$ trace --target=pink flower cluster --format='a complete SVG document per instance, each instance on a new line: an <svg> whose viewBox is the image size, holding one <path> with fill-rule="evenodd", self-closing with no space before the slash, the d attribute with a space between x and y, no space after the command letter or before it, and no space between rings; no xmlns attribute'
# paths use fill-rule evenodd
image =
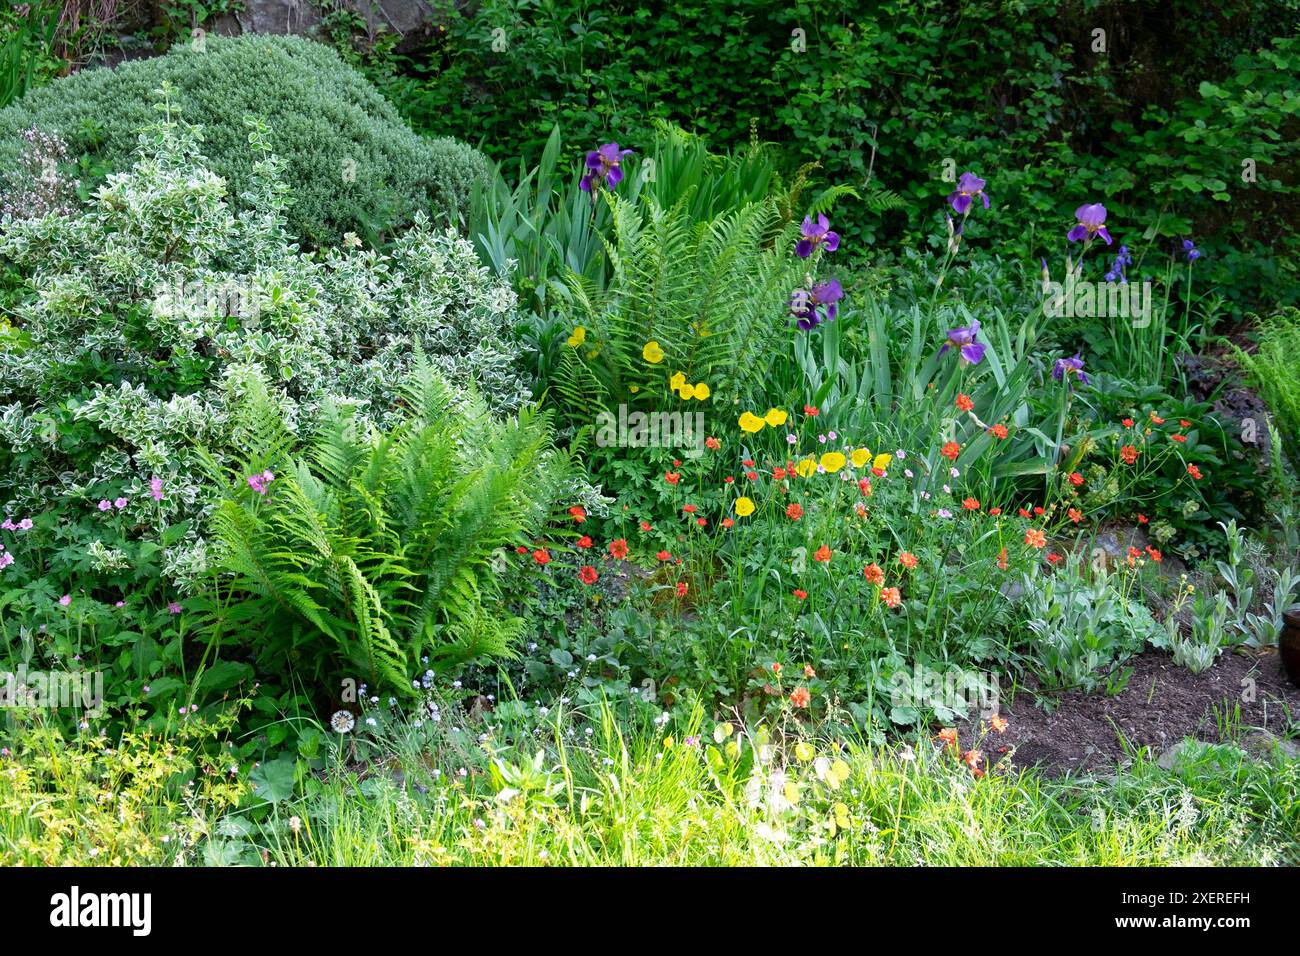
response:
<svg viewBox="0 0 1300 956"><path fill-rule="evenodd" d="M11 519L7 518L2 522L0 522L0 529L12 531L25 531L30 530L33 526L32 519L28 518L21 519L17 524Z"/></svg>
<svg viewBox="0 0 1300 956"><path fill-rule="evenodd" d="M248 485L258 494L264 496L267 492L269 485L275 478L274 474L269 470L264 470L262 473L248 476L247 481Z"/></svg>

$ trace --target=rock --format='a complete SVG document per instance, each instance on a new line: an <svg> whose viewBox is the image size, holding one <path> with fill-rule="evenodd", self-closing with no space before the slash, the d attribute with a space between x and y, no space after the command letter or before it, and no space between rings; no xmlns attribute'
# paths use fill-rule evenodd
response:
<svg viewBox="0 0 1300 956"><path fill-rule="evenodd" d="M1241 742L1242 748L1252 756L1263 759L1273 759L1276 755L1288 760L1300 760L1300 741L1287 738L1280 738L1265 729L1248 734Z"/></svg>
<svg viewBox="0 0 1300 956"><path fill-rule="evenodd" d="M1200 742L1190 738L1185 738L1160 754L1155 764L1162 769L1169 770L1174 770L1184 755L1189 753L1193 753L1204 745Z"/></svg>

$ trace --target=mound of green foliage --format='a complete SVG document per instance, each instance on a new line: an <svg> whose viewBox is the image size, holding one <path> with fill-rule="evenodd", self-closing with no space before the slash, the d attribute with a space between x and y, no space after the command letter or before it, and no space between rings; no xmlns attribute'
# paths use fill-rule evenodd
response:
<svg viewBox="0 0 1300 956"><path fill-rule="evenodd" d="M398 414L401 384L418 353L458 388L474 386L494 411L514 411L528 396L508 332L514 321L515 294L479 264L471 243L451 230L433 230L423 216L384 253L350 247L318 255L299 252L285 226L286 187L266 129L254 126L249 140L259 156L241 212L229 202L228 185L207 167L191 131L163 112L163 121L147 129L134 167L111 176L84 209L0 223L0 251L16 272L15 304L0 331L0 503L13 521L35 516L31 561L22 553L7 575L60 594L78 587L99 595L141 594L141 581L193 584L208 562L199 519L215 496L197 464L199 445L218 453L240 443L240 401L255 390L267 390L293 427L306 429L328 398L346 402L371 422L382 423ZM19 603L39 608L43 596L32 591ZM60 543L53 550L34 546L46 534Z"/></svg>
<svg viewBox="0 0 1300 956"><path fill-rule="evenodd" d="M372 236L411 222L420 211L435 219L457 221L473 184L485 171L485 160L476 150L451 138L427 140L411 131L384 98L361 76L325 46L294 37L214 38L177 45L166 56L80 72L30 93L0 113L0 169L15 168L21 151L21 132L33 126L62 136L73 156L88 156L92 168L120 171L130 166L140 129L153 121L153 91L167 83L175 87L174 104L187 122L203 127L203 148L212 172L226 180L233 196L239 196L252 184L258 153L249 141L245 117L252 116L273 129L272 148L284 160L286 181L292 185L295 200L287 215L291 232L313 243L326 244L349 232Z"/></svg>

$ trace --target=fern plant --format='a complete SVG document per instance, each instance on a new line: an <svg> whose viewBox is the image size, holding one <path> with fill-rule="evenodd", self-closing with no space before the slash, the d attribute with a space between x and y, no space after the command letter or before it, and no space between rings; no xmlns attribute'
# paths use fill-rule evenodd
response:
<svg viewBox="0 0 1300 956"><path fill-rule="evenodd" d="M601 198L611 209L611 234L606 247L612 273L604 290L572 270L558 307L569 333L569 355L556 364L552 392L574 424L589 424L596 413L619 404L657 410L679 406L686 411L705 411L760 390L775 354L789 353L788 301L792 291L803 282L803 265L792 255L794 226L781 226L776 202L766 199L698 221L690 214L688 196L666 208L644 193L637 202L602 191ZM708 405L677 398L669 382L679 373L687 383L708 385Z"/></svg>
<svg viewBox="0 0 1300 956"><path fill-rule="evenodd" d="M241 467L217 475L230 489L211 518L217 539L222 598L209 609L210 626L224 642L249 644L263 667L282 673L291 668L305 681L352 675L393 692L411 691L412 675L428 666L439 669L480 657L509 655L522 622L504 611L493 557L502 549L525 542L544 525L571 472L571 462L554 450L548 417L531 408L504 422L491 418L477 393L456 393L420 358L403 391L407 416L387 433L366 429L345 406L327 404L303 456L291 457L292 434L274 403L264 393L250 395L244 407L246 448Z"/></svg>

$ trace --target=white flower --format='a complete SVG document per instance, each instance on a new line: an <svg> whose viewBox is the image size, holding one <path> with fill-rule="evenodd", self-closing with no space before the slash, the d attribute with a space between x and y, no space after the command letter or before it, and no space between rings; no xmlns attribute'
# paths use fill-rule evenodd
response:
<svg viewBox="0 0 1300 956"><path fill-rule="evenodd" d="M337 733L344 734L351 732L355 725L355 718L353 714L345 710L341 710L336 712L331 716L330 721L331 728Z"/></svg>

